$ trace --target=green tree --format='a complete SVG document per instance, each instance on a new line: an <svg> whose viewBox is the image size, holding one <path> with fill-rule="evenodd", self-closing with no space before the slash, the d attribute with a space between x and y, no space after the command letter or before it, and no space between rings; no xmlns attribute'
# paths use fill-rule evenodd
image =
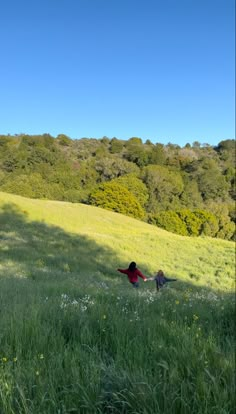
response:
<svg viewBox="0 0 236 414"><path fill-rule="evenodd" d="M203 203L201 195L199 191L197 182L193 180L190 179L188 175L184 174L183 176L184 188L180 196L180 200L182 205L187 208L191 209L201 207Z"/></svg>
<svg viewBox="0 0 236 414"><path fill-rule="evenodd" d="M142 180L137 177L135 173L130 173L117 178L111 181L114 183L115 182L123 186L129 190L137 199L142 207L145 208L145 206L148 200L148 190L146 186L142 181Z"/></svg>
<svg viewBox="0 0 236 414"><path fill-rule="evenodd" d="M9 149L6 153L4 159L2 160L1 167L3 171L8 172L12 172L16 170L19 166L19 160L17 155L14 149Z"/></svg>
<svg viewBox="0 0 236 414"><path fill-rule="evenodd" d="M189 235L188 234L188 233L185 222L181 219L177 213L173 211L163 211L159 213L154 215L150 215L148 219L149 224L154 224L161 228L162 228L170 232L185 236Z"/></svg>
<svg viewBox="0 0 236 414"><path fill-rule="evenodd" d="M149 153L150 149L147 150L143 144L142 143L142 139L133 137L134 138L129 139L125 146L126 148L124 155L127 160L132 162L141 167L148 165L149 159Z"/></svg>
<svg viewBox="0 0 236 414"><path fill-rule="evenodd" d="M204 171L198 176L198 184L199 190L204 201L211 199L215 200L219 198L219 199L226 200L228 197L229 188L230 188L224 176L220 174L221 173L217 170L211 169Z"/></svg>
<svg viewBox="0 0 236 414"><path fill-rule="evenodd" d="M145 213L140 204L133 194L129 191L125 187L121 185L116 183L108 182L100 185L98 189L94 190L91 194L89 200L90 204L109 210L110 210L129 216L139 219L141 219L144 217Z"/></svg>
<svg viewBox="0 0 236 414"><path fill-rule="evenodd" d="M72 143L72 141L67 135L63 134L59 134L56 139L58 141L59 145L66 147L69 147Z"/></svg>
<svg viewBox="0 0 236 414"><path fill-rule="evenodd" d="M138 167L134 164L125 160L118 158L114 156L109 156L111 157L100 158L95 161L95 170L99 173L101 182L102 181L106 181L111 180L117 177L130 173L138 173L139 171Z"/></svg>
<svg viewBox="0 0 236 414"><path fill-rule="evenodd" d="M210 212L203 210L199 209L195 209L193 212L196 217L200 220L200 227L198 233L198 235L204 235L212 237L215 237L219 229L218 222L216 216Z"/></svg>
<svg viewBox="0 0 236 414"><path fill-rule="evenodd" d="M226 200L229 196L230 185L227 181L215 159L209 158L203 158L197 161L196 160L189 164L186 170L190 175L190 179L197 182L200 194L205 202L211 199L215 200L218 199Z"/></svg>
<svg viewBox="0 0 236 414"><path fill-rule="evenodd" d="M1 191L3 191L9 193L15 194L31 198L33 198L33 193L32 188L29 182L28 177L27 175L21 175L15 176L12 174L13 175L9 175L8 180L4 182L4 183L1 187Z"/></svg>
<svg viewBox="0 0 236 414"><path fill-rule="evenodd" d="M104 136L100 139L100 140L102 144L106 147L108 147L110 143L110 139L108 137Z"/></svg>
<svg viewBox="0 0 236 414"><path fill-rule="evenodd" d="M234 140L232 140L228 139L230 140L221 141L215 149L219 155L220 159L226 162L229 167L230 165L233 167L235 166L236 148L236 141Z"/></svg>
<svg viewBox="0 0 236 414"><path fill-rule="evenodd" d="M68 201L69 202L75 203L79 203L83 200L84 196L83 191L81 191L77 189L69 189L64 192L64 200Z"/></svg>
<svg viewBox="0 0 236 414"><path fill-rule="evenodd" d="M229 190L229 194L233 200L236 200L236 169L233 167L229 167L225 170L224 174L226 181L229 185L230 186Z"/></svg>
<svg viewBox="0 0 236 414"><path fill-rule="evenodd" d="M162 210L169 206L173 202L176 200L174 199L179 197L182 192L184 187L183 180L180 173L171 171L166 167L162 166L150 165L143 170L143 180L149 190L149 211Z"/></svg>
<svg viewBox="0 0 236 414"><path fill-rule="evenodd" d="M183 209L178 211L163 211L158 214L149 216L149 222L155 224L159 227L171 232L176 233L180 235L191 236L195 236L204 235L213 237L217 234L218 228L217 220L215 216L209 212L198 209L192 211L187 209Z"/></svg>
<svg viewBox="0 0 236 414"><path fill-rule="evenodd" d="M145 141L145 145L147 145L152 146L153 144L150 139L148 139Z"/></svg>
<svg viewBox="0 0 236 414"><path fill-rule="evenodd" d="M211 211L214 216L216 217L218 225L218 230L215 237L229 240L233 240L235 237L235 224L233 220L232 211L232 204L231 204L226 203L218 201L216 204L213 200L209 200L206 205L208 211ZM235 203L234 205L234 211L235 209Z"/></svg>
<svg viewBox="0 0 236 414"><path fill-rule="evenodd" d="M158 143L154 146L152 146L151 150L149 153L149 164L164 165L165 161L166 161L166 157L164 149L164 145Z"/></svg>
<svg viewBox="0 0 236 414"><path fill-rule="evenodd" d="M110 151L112 154L121 153L123 149L124 145L124 143L120 140L119 140L116 138L112 138L110 144Z"/></svg>
<svg viewBox="0 0 236 414"><path fill-rule="evenodd" d="M95 187L98 182L100 182L100 178L99 174L96 170L95 165L95 160L87 160L81 162L78 171L76 175L80 182L81 187L84 189L88 189L89 191L94 187Z"/></svg>
<svg viewBox="0 0 236 414"><path fill-rule="evenodd" d="M183 209L181 210L176 212L178 216L185 225L189 236L197 236L200 234L201 224L201 219L192 211L187 209Z"/></svg>

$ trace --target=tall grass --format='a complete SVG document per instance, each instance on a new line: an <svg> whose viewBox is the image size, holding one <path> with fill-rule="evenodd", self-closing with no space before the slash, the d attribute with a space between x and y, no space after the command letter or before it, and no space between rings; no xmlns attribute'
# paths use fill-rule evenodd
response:
<svg viewBox="0 0 236 414"><path fill-rule="evenodd" d="M33 200L0 193L0 407L0 412L4 414L130 413L154 414L163 413L204 414L233 413L235 405L235 385L234 330L235 302L233 286L234 280L234 243L220 240L187 238L176 236L141 222L113 213L88 206ZM133 259L148 277L160 267L171 276L175 275L179 280L156 294L154 282L140 283L140 289L133 289L124 276L116 272L116 268L125 266Z"/></svg>

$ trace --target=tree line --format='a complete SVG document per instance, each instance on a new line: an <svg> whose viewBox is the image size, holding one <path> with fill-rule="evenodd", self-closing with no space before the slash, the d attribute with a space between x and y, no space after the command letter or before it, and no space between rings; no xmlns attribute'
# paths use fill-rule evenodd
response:
<svg viewBox="0 0 236 414"><path fill-rule="evenodd" d="M235 240L235 140L223 140L216 146L202 145L197 142L182 147L170 143L166 145L159 143L154 144L148 139L144 144L141 138L133 137L127 140L104 137L99 139L91 138L71 139L63 133L54 138L50 134L37 135L18 134L14 135L0 135L0 190L32 198L49 199L89 204L118 212L142 220L180 235L197 236L203 235L231 240Z"/></svg>

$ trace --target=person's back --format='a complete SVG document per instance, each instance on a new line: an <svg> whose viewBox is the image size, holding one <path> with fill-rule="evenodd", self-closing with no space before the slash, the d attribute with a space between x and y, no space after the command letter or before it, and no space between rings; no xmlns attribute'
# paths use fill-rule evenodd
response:
<svg viewBox="0 0 236 414"><path fill-rule="evenodd" d="M127 275L130 283L135 287L139 287L138 277L141 277L145 282L147 279L137 267L135 262L131 262L128 268L126 269L121 269L119 268L116 270Z"/></svg>
<svg viewBox="0 0 236 414"><path fill-rule="evenodd" d="M166 283L171 281L175 281L178 279L168 278L167 278L162 270L159 270L154 278L154 279L156 282L156 289L158 290L163 287Z"/></svg>

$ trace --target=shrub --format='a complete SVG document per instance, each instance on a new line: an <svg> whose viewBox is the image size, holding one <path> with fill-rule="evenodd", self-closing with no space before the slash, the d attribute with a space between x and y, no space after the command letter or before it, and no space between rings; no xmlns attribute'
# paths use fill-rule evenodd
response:
<svg viewBox="0 0 236 414"><path fill-rule="evenodd" d="M142 180L137 177L134 173L130 173L119 177L113 180L113 182L123 186L124 187L128 189L136 198L142 207L145 207L146 204L148 199L148 190L146 186L142 181Z"/></svg>
<svg viewBox="0 0 236 414"><path fill-rule="evenodd" d="M149 223L155 224L160 227L168 231L182 235L194 236L205 235L213 237L217 234L218 230L218 225L216 217L212 213L202 210L197 209L192 211L187 209L175 211L163 211L156 215L149 217Z"/></svg>
<svg viewBox="0 0 236 414"><path fill-rule="evenodd" d="M182 235L188 235L188 232L185 224L183 220L179 217L177 213L173 211L163 211L156 215L149 216L148 220L150 224L156 224L157 226L162 228L170 232L175 233Z"/></svg>
<svg viewBox="0 0 236 414"><path fill-rule="evenodd" d="M145 213L139 202L133 194L120 184L110 182L106 182L108 183L101 184L98 189L93 191L90 196L89 203L96 206L101 207L105 209L114 211L126 215L131 216L135 218L141 219L144 217Z"/></svg>
<svg viewBox="0 0 236 414"><path fill-rule="evenodd" d="M219 229L217 219L214 214L204 210L203 210L198 209L194 210L195 217L196 216L200 219L201 223L199 231L199 235L204 235L212 237L214 237Z"/></svg>

